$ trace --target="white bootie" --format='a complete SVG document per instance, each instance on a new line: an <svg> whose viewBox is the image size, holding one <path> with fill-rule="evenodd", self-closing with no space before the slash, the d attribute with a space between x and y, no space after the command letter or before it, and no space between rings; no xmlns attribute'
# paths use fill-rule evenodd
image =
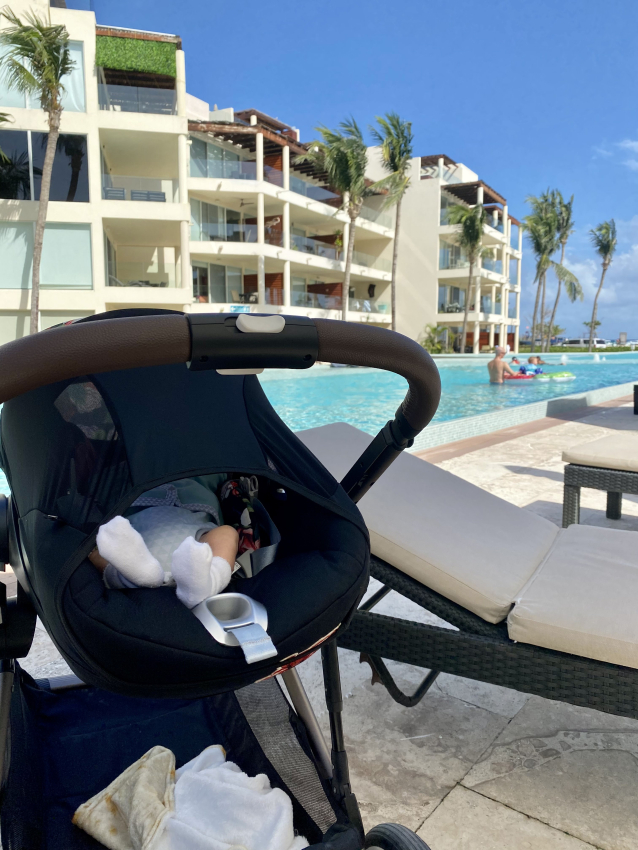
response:
<svg viewBox="0 0 638 850"><path fill-rule="evenodd" d="M218 556L214 556L211 547L206 543L199 543L192 537L187 537L174 552L172 558L172 575L177 587L176 592L177 597L187 608L191 609L208 597L220 593L229 583L231 576L231 568L226 560Z"/></svg>
<svg viewBox="0 0 638 850"><path fill-rule="evenodd" d="M99 554L104 558L120 573L127 579L134 584L141 587L159 587L164 583L165 575L159 563L148 549L141 535L133 528L128 520L122 516L117 516L99 528L96 541Z"/></svg>

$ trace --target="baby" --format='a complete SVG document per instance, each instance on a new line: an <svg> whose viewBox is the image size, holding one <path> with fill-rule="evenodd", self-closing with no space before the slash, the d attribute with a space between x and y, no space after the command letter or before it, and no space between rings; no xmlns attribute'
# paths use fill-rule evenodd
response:
<svg viewBox="0 0 638 850"><path fill-rule="evenodd" d="M175 585L177 596L186 607L192 608L208 597L220 593L229 583L237 555L239 539L238 533L232 526L220 524L221 509L215 493L200 479L193 478L180 480L152 489L136 500L127 512L128 517L118 516L99 528L95 548L89 556L90 562L102 572L106 586L115 589Z"/></svg>

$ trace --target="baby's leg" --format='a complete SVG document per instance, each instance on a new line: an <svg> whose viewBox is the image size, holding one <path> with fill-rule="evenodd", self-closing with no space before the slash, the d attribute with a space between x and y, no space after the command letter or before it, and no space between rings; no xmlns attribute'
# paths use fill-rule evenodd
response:
<svg viewBox="0 0 638 850"><path fill-rule="evenodd" d="M185 606L191 609L208 597L220 593L229 583L238 547L238 535L235 529L229 526L221 526L210 531L203 535L199 543L192 537L186 538L174 553L172 561L172 574L177 586L176 594Z"/></svg>
<svg viewBox="0 0 638 850"><path fill-rule="evenodd" d="M149 587L159 587L164 583L165 575L159 563L149 551L141 535L131 525L127 519L121 516L117 516L99 528L96 541L100 562L96 563L97 559L91 558L92 563L100 569L104 560L110 564L130 582L136 586Z"/></svg>

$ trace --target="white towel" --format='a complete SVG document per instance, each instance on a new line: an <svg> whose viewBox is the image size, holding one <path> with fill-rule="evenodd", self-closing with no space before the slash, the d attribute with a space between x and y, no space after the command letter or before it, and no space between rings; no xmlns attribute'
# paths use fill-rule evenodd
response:
<svg viewBox="0 0 638 850"><path fill-rule="evenodd" d="M272 789L265 774L249 777L236 764L226 761L223 747L211 746L175 773L173 753L156 746L101 792L78 809L73 821L112 850L301 850L309 844L303 837L294 835L292 803L282 789ZM161 775L148 780L147 769L161 766ZM156 798L149 805L148 788L156 789ZM140 781L146 794L143 798L133 777ZM136 800L143 800L143 811L137 811Z"/></svg>

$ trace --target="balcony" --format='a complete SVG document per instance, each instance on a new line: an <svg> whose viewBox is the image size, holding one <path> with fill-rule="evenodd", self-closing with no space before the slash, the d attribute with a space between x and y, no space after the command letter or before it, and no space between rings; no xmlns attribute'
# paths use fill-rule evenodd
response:
<svg viewBox="0 0 638 850"><path fill-rule="evenodd" d="M366 299L362 299L350 297L348 309L353 312L370 313L389 315L390 313L390 304L383 302Z"/></svg>
<svg viewBox="0 0 638 850"><path fill-rule="evenodd" d="M456 245L449 247L441 247L439 254L439 270L458 269L464 269L469 267L469 262L466 257Z"/></svg>
<svg viewBox="0 0 638 850"><path fill-rule="evenodd" d="M392 228L394 223L392 217L389 213L371 208L365 205L363 205L360 212L360 216L365 219L386 228Z"/></svg>
<svg viewBox="0 0 638 850"><path fill-rule="evenodd" d="M249 160L215 160L209 159L207 163L204 163L204 173L200 176L206 176L210 178L235 179L244 180L256 180L256 162ZM194 172L191 167L191 176L198 176L200 172Z"/></svg>
<svg viewBox="0 0 638 850"><path fill-rule="evenodd" d="M513 224L512 223L510 233L510 247L518 251L519 243L519 227Z"/></svg>
<svg viewBox="0 0 638 850"><path fill-rule="evenodd" d="M264 180L278 187L283 187L284 183L282 171L274 167L270 166L264 164Z"/></svg>
<svg viewBox="0 0 638 850"><path fill-rule="evenodd" d="M178 181L169 179L138 177L110 174L104 174L102 178L102 197L106 200L136 201L170 203L178 202Z"/></svg>
<svg viewBox="0 0 638 850"><path fill-rule="evenodd" d="M353 263L380 271L391 272L392 268L391 261L384 258L377 257L355 250L353 253Z"/></svg>
<svg viewBox="0 0 638 850"><path fill-rule="evenodd" d="M173 288L177 286L176 279L176 268L175 263L154 263L150 264L143 262L117 262L115 274L109 273L107 285L111 287Z"/></svg>
<svg viewBox="0 0 638 850"><path fill-rule="evenodd" d="M327 258L333 260L340 260L340 249L330 244L315 239L294 234L291 234L291 246L292 250Z"/></svg>
<svg viewBox="0 0 638 850"><path fill-rule="evenodd" d="M258 231L256 223L234 222L221 223L215 222L204 222L200 223L192 222L191 227L191 240L198 242L208 242L251 243L256 244L258 240ZM266 244L283 247L283 233L281 229L274 226L269 226L267 222L264 229L264 239Z"/></svg>
<svg viewBox="0 0 638 850"><path fill-rule="evenodd" d="M342 202L339 195L327 189L315 185L295 175L290 174L289 183L290 190L313 200L330 204L335 201Z"/></svg>
<svg viewBox="0 0 638 850"><path fill-rule="evenodd" d="M100 109L109 111L172 115L176 114L176 90L107 84L99 83L98 88L98 96Z"/></svg>
<svg viewBox="0 0 638 850"><path fill-rule="evenodd" d="M486 222L487 226L498 231L502 234L504 231L503 222L499 219L494 223L493 217L489 216Z"/></svg>
<svg viewBox="0 0 638 850"><path fill-rule="evenodd" d="M482 268L500 275L502 275L503 271L503 265L502 260L491 259L489 258L484 258L482 261Z"/></svg>

